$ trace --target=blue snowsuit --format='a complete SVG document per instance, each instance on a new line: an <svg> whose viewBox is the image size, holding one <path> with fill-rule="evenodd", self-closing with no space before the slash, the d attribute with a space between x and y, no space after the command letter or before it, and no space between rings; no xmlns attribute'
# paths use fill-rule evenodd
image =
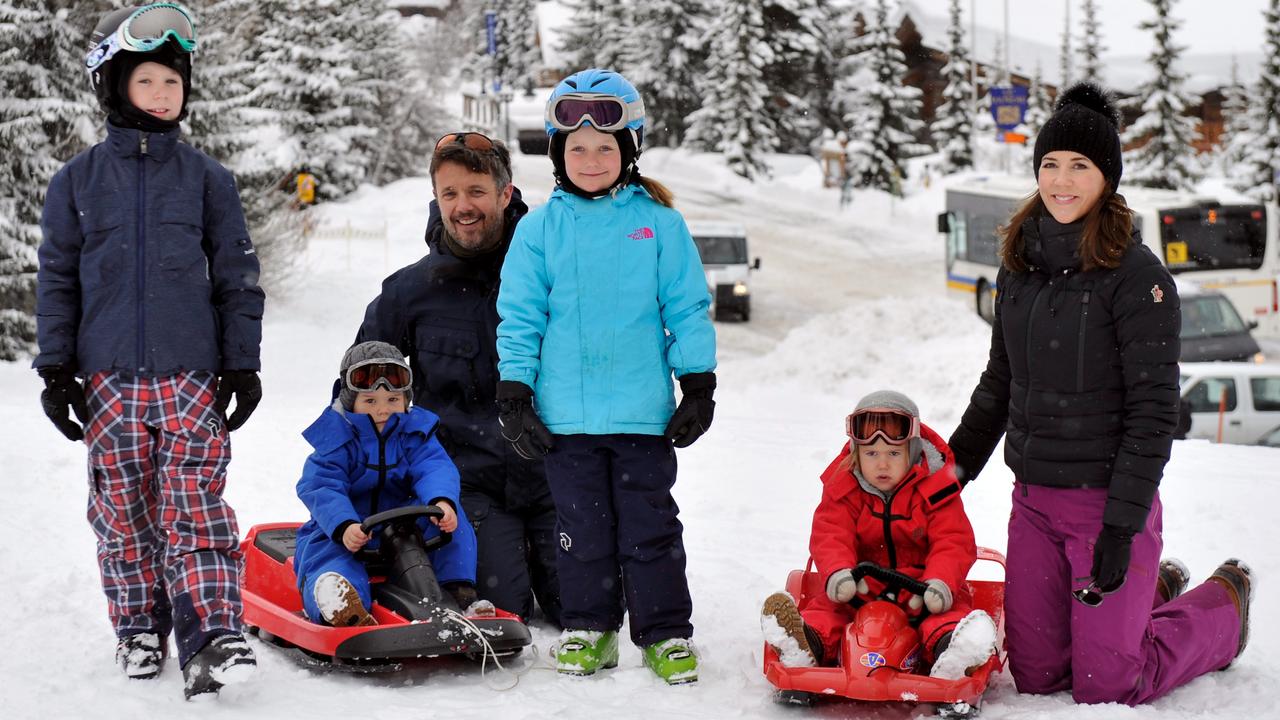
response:
<svg viewBox="0 0 1280 720"><path fill-rule="evenodd" d="M519 381L535 389L535 408L556 440L545 460L547 477L556 505L560 548L557 561L565 628L607 631L621 627L624 611L631 613L631 639L640 646L692 635L692 604L687 583L681 524L671 490L677 473L672 442L662 435L675 410L672 376L715 370L715 334L708 312L710 299L699 255L680 213L653 200L641 186L629 183L604 198L590 200L556 188L547 204L528 214L518 227L502 269L499 299L498 366L502 380Z"/></svg>
<svg viewBox="0 0 1280 720"><path fill-rule="evenodd" d="M370 416L344 412L336 406L327 408L303 434L314 449L297 484L297 494L311 512L311 519L299 528L294 563L307 615L315 621L321 617L314 598L314 581L325 572L338 572L354 586L366 607L372 606L368 575L362 563L342 544L342 534L348 526L378 512L409 505L449 501L458 514L458 525L451 542L430 555L439 582L475 582L476 537L461 508L458 471L435 436L439 418L425 409L413 406L408 412L392 414L379 434ZM439 534L439 529L424 520L420 522L427 539ZM365 547L378 548L377 536Z"/></svg>

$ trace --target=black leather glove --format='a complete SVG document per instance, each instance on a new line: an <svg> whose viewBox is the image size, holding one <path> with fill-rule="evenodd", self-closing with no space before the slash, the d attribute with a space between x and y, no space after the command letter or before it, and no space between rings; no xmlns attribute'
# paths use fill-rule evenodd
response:
<svg viewBox="0 0 1280 720"><path fill-rule="evenodd" d="M500 381L497 387L496 396L502 437L511 443L517 455L528 460L536 460L546 455L553 446L554 442L553 436L541 420L533 406L533 390L523 383L516 381Z"/></svg>
<svg viewBox="0 0 1280 720"><path fill-rule="evenodd" d="M1104 593L1115 592L1124 582L1130 561L1133 532L1104 523L1102 530L1095 541L1092 573L1095 585Z"/></svg>
<svg viewBox="0 0 1280 720"><path fill-rule="evenodd" d="M41 402L44 412L62 434L72 441L78 441L84 438L83 424L88 421L89 416L82 386L76 379L73 371L62 365L40 367L37 372L45 383L45 388L41 393ZM74 413L80 424L71 420L68 408Z"/></svg>
<svg viewBox="0 0 1280 720"><path fill-rule="evenodd" d="M712 398L716 384L716 378L714 372L688 373L678 379L684 396L663 433L678 448L688 447L708 430L712 423L715 403Z"/></svg>
<svg viewBox="0 0 1280 720"><path fill-rule="evenodd" d="M239 429L247 420L262 399L262 388L258 373L252 370L227 370L220 373L215 399L215 409L224 419L228 432ZM236 405L234 412L228 417L226 413L234 394Z"/></svg>

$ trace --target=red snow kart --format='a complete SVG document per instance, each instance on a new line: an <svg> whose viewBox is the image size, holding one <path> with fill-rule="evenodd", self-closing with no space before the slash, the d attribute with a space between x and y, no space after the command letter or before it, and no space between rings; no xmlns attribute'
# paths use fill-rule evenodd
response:
<svg viewBox="0 0 1280 720"><path fill-rule="evenodd" d="M305 664L364 672L399 670L406 659L458 655L481 659L487 654L494 656L515 655L531 642L530 632L518 616L498 609L495 616L468 616L463 623L452 598L442 591L427 553L451 541L450 533L442 533L424 542L418 519L443 516L435 506L409 506L375 514L361 524L366 534L380 530L380 548L356 553L369 570L374 602L370 611L378 625L363 627L335 627L314 623L305 616L293 564L298 523L273 523L252 527L242 545L246 559L243 584L244 621L250 631L266 641L294 652Z"/></svg>
<svg viewBox="0 0 1280 720"><path fill-rule="evenodd" d="M914 673L922 655L921 640L916 626L921 618L911 619L892 599L903 590L921 596L926 584L900 573L865 561L854 569L855 578L872 577L884 585L877 598L860 605L853 622L847 626L840 650L838 667L783 667L777 652L765 643L763 669L766 679L777 688L776 698L780 702L812 706L819 698L832 696L864 701L926 703L937 704L937 715L946 718L973 718L979 713L982 695L992 674L1003 669L1005 658L1004 644L1003 581L966 580L974 598L974 608L988 612L997 627L996 654L969 676L959 680L935 678ZM785 587L801 607L809 597L825 593L824 579L812 570L812 559L805 571L793 570ZM1003 571L1004 555L986 548L978 548L978 559L998 563Z"/></svg>

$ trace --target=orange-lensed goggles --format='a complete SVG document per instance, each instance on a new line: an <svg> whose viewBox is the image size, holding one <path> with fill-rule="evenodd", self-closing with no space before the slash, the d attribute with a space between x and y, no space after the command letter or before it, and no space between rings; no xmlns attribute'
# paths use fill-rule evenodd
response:
<svg viewBox="0 0 1280 720"><path fill-rule="evenodd" d="M481 133L473 132L448 133L439 139L433 151L437 153L450 144L459 143L472 150L479 152L491 152L495 149L494 141Z"/></svg>
<svg viewBox="0 0 1280 720"><path fill-rule="evenodd" d="M862 445L872 444L879 438L892 445L900 445L920 436L920 423L918 418L898 409L873 407L855 411L846 418L846 434L855 444Z"/></svg>
<svg viewBox="0 0 1280 720"><path fill-rule="evenodd" d="M357 392L372 392L380 386L391 392L403 392L409 390L412 384L412 372L407 364L379 359L375 359L354 364L346 370L344 381L348 389Z"/></svg>

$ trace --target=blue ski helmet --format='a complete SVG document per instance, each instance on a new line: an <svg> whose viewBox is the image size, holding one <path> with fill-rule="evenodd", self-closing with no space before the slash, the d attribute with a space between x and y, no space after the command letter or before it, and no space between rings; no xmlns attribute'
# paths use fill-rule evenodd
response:
<svg viewBox="0 0 1280 720"><path fill-rule="evenodd" d="M545 128L549 137L554 137L559 132L569 132L587 122L601 132L615 132L625 128L630 130L637 155L641 149L645 116L644 103L637 89L621 75L609 70L590 68L576 73L564 79L553 90L546 105Z"/></svg>

